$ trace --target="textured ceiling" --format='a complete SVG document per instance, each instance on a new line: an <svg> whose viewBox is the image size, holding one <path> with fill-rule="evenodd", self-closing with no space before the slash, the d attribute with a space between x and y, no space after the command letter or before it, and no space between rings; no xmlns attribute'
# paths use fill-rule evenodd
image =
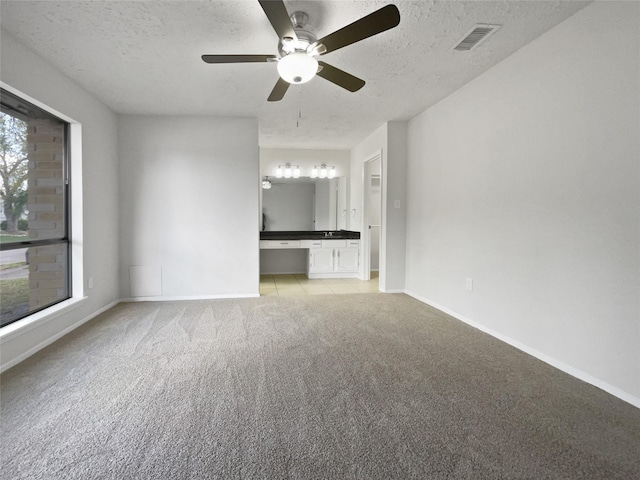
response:
<svg viewBox="0 0 640 480"><path fill-rule="evenodd" d="M228 1L1 1L0 12L2 27L121 114L204 115L259 117L261 147L342 149L350 148L387 120L409 120L588 4L580 1L395 1L402 15L399 27L323 56L322 60L366 80L365 88L352 94L318 77L303 86L292 86L282 102L265 101L278 77L275 63L211 65L201 61L200 54L240 53L277 54L277 37L256 0ZM284 1L290 13L301 9L311 17L307 29L322 37L384 6L390 1L290 1ZM452 51L452 46L476 23L502 24L502 28L479 47L469 52Z"/></svg>

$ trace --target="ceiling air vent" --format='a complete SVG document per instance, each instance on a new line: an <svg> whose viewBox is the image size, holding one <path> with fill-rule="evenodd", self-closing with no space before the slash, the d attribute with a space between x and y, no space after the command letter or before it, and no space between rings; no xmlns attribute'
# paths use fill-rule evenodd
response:
<svg viewBox="0 0 640 480"><path fill-rule="evenodd" d="M463 51L470 51L476 47L485 40L498 29L501 25L487 24L476 24L471 30L467 32L459 42L454 46L454 50Z"/></svg>

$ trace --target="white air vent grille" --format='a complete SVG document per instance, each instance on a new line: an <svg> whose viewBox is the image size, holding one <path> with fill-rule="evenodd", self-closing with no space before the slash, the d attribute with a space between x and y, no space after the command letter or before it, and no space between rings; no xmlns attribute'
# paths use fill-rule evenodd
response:
<svg viewBox="0 0 640 480"><path fill-rule="evenodd" d="M470 51L476 47L494 33L501 25L487 24L477 24L468 32L461 39L454 47L455 50L462 51Z"/></svg>

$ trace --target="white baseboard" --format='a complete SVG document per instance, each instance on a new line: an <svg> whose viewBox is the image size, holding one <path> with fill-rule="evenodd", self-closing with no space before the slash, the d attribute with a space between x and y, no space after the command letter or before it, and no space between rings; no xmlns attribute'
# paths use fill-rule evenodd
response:
<svg viewBox="0 0 640 480"><path fill-rule="evenodd" d="M5 371L13 366L17 364L69 333L83 324L120 303L119 300L111 303L90 314L90 315L78 321L40 343L0 366L0 373Z"/></svg>
<svg viewBox="0 0 640 480"><path fill-rule="evenodd" d="M489 328L413 292L405 289L404 293L455 318L504 342L548 364L572 376L603 390L620 399L640 409L640 398L634 396L593 376L560 361L552 357Z"/></svg>

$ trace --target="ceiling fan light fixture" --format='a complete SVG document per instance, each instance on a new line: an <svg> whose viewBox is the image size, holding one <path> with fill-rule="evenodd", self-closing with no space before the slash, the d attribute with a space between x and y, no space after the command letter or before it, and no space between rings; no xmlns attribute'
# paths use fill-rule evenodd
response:
<svg viewBox="0 0 640 480"><path fill-rule="evenodd" d="M280 59L277 65L278 73L282 79L291 84L301 84L310 81L315 75L318 69L318 61L313 57L305 53L299 52L294 52Z"/></svg>

